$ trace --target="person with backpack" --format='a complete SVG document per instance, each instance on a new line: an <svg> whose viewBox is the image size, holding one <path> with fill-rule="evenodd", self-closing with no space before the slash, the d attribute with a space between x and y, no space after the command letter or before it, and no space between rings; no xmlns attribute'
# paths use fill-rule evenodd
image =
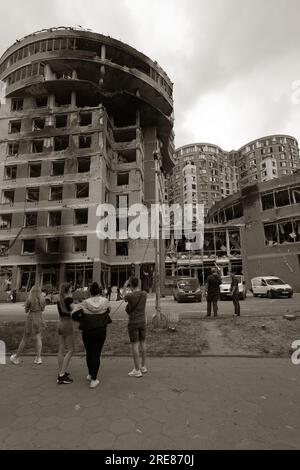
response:
<svg viewBox="0 0 300 470"><path fill-rule="evenodd" d="M79 321L80 325L78 329L82 330L82 338L86 351L86 360L88 371L87 381L90 381L90 388L94 389L99 385L98 374L100 366L100 358L103 346L106 340L107 326L111 321L109 314L110 311L109 302L107 298L101 296L101 290L98 283L94 282L90 288L90 297L82 302L79 309L74 312L72 316L75 321Z"/></svg>
<svg viewBox="0 0 300 470"><path fill-rule="evenodd" d="M16 353L10 356L10 360L12 364L16 365L20 365L20 357L30 337L33 336L35 337L36 345L36 356L34 360L34 363L39 365L42 364L41 352L42 350L42 340L41 336L42 328L42 314L45 309L45 300L42 294L41 288L37 286L33 286L30 291L27 299L25 303L25 312L27 313L27 317L25 323L23 336Z"/></svg>
<svg viewBox="0 0 300 470"><path fill-rule="evenodd" d="M134 365L134 369L128 374L131 377L141 378L148 371L146 365L146 316L145 312L147 297L147 293L139 289L139 282L136 277L132 277L124 284L123 292L125 292L124 299L127 303L126 312L128 315L128 331L131 347ZM140 350L141 352L141 358L140 355Z"/></svg>

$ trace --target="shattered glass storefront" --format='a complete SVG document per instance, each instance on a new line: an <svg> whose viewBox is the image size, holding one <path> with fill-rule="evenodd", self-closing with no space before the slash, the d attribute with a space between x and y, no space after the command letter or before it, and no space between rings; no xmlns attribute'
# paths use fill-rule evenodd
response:
<svg viewBox="0 0 300 470"><path fill-rule="evenodd" d="M19 275L18 290L19 290L23 292L29 292L31 288L35 285L36 273L36 265L28 265L24 266L20 266L19 269Z"/></svg>
<svg viewBox="0 0 300 470"><path fill-rule="evenodd" d="M65 277L66 281L72 283L73 287L76 289L80 288L87 287L92 284L93 280L93 263L81 263L75 264L71 263L65 265Z"/></svg>

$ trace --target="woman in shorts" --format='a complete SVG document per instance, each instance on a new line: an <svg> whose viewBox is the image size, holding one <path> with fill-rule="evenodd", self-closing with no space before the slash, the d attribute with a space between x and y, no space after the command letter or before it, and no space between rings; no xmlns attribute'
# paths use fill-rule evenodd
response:
<svg viewBox="0 0 300 470"><path fill-rule="evenodd" d="M28 341L29 337L34 336L36 343L36 356L34 360L34 364L42 364L41 352L42 350L42 340L41 336L42 326L42 314L45 308L45 301L42 295L41 289L37 286L33 286L30 291L29 295L25 303L25 311L27 314L24 330L23 337L18 348L17 352L10 357L10 360L13 364L18 365L20 364L20 357Z"/></svg>
<svg viewBox="0 0 300 470"><path fill-rule="evenodd" d="M72 294L71 286L68 282L61 285L59 299L57 306L60 319L58 326L59 344L58 359L59 373L57 379L57 384L69 384L73 382L73 380L67 371L75 348L75 341L73 321L71 316L74 305ZM67 347L67 352L65 355L65 350Z"/></svg>

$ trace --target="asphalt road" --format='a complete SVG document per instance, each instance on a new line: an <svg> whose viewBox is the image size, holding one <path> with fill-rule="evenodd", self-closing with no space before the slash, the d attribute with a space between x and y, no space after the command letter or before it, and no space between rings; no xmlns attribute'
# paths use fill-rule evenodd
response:
<svg viewBox="0 0 300 470"><path fill-rule="evenodd" d="M283 298L279 299L255 298L250 294L246 300L240 302L241 308L241 315L246 316L281 316L288 313L293 314L300 315L300 293L295 293L292 299ZM198 303L178 303L173 300L172 296L161 299L161 308L163 313L167 315L179 315L179 317L184 318L203 316L206 314L206 302ZM23 303L11 304L4 303L0 305L0 321L24 321L25 315ZM124 302L111 301L111 315L113 319L119 319L126 318L125 306ZM231 300L219 301L219 316L231 316L233 312L233 306ZM44 320L58 320L57 309L55 305L45 307ZM155 298L153 295L148 297L147 306L147 316L152 317L155 312Z"/></svg>

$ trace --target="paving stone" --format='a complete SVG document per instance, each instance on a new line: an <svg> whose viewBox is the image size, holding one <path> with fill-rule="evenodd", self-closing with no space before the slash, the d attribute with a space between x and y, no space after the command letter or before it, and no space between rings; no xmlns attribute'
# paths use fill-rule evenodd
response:
<svg viewBox="0 0 300 470"><path fill-rule="evenodd" d="M25 415L27 416L20 417L14 420L12 424L12 428L17 429L24 429L29 428L35 424L37 422L38 418L36 415Z"/></svg>
<svg viewBox="0 0 300 470"><path fill-rule="evenodd" d="M115 435L110 432L104 431L93 435L93 436L87 439L86 443L88 448L94 450L98 450L111 449L115 440Z"/></svg>
<svg viewBox="0 0 300 470"><path fill-rule="evenodd" d="M58 427L64 431L71 431L69 432L76 430L84 424L84 419L80 417L69 417L71 418L66 418L61 420L59 423Z"/></svg>
<svg viewBox="0 0 300 470"><path fill-rule="evenodd" d="M44 417L39 419L37 423L35 425L36 428L42 431L57 427L61 421L61 418L59 418L56 416L47 416L49 417Z"/></svg>
<svg viewBox="0 0 300 470"><path fill-rule="evenodd" d="M114 445L114 449L121 450L133 450L141 448L141 444L143 440L143 439L139 434L135 432L136 433L129 433L125 435L118 436L116 440Z"/></svg>
<svg viewBox="0 0 300 470"><path fill-rule="evenodd" d="M112 421L112 422L110 426L110 431L117 435L125 434L130 433L130 432L135 430L135 424L133 420L127 419L119 419Z"/></svg>

